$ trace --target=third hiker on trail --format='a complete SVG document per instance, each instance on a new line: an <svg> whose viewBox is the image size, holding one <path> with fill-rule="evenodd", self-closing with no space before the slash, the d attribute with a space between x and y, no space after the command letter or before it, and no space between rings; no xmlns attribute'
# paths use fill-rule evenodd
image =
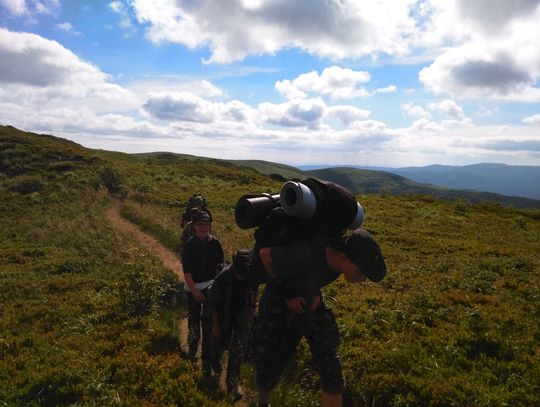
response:
<svg viewBox="0 0 540 407"><path fill-rule="evenodd" d="M247 342L257 300L256 289L249 277L249 266L252 255L251 250L239 250L234 254L232 264L227 264L217 276L209 292L208 302L213 312L213 326L212 333L215 349L215 360L212 367L217 374L221 374L221 359L226 349L228 353L228 359L226 375L227 392L231 401L238 401L242 396L242 392L239 386L240 376L240 370L247 348Z"/></svg>
<svg viewBox="0 0 540 407"><path fill-rule="evenodd" d="M185 285L188 308L188 356L191 361L195 361L202 328L202 350L201 354L203 374L210 376L212 359L211 344L212 314L206 303L209 288L212 284L216 275L218 267L224 260L224 254L220 241L209 233L212 221L210 213L206 210L200 210L192 216L192 223L195 234L185 244L183 250L182 263L185 280Z"/></svg>

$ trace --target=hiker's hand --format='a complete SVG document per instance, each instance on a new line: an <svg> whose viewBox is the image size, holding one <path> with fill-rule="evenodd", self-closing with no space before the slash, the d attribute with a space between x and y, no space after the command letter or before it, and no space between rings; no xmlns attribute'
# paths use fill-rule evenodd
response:
<svg viewBox="0 0 540 407"><path fill-rule="evenodd" d="M195 301L200 304L204 303L206 301L206 297L200 291L196 290L195 289L192 293L192 295Z"/></svg>
<svg viewBox="0 0 540 407"><path fill-rule="evenodd" d="M306 303L304 298L302 297L296 297L291 299L287 299L286 302L288 307L293 313L297 314L301 314L305 312L305 305Z"/></svg>
<svg viewBox="0 0 540 407"><path fill-rule="evenodd" d="M315 296L312 299L310 309L312 311L314 311L320 306L321 302L321 296L320 294Z"/></svg>

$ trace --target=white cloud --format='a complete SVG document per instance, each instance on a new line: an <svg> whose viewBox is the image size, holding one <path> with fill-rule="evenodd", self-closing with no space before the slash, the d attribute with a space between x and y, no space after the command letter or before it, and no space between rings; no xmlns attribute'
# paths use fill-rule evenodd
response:
<svg viewBox="0 0 540 407"><path fill-rule="evenodd" d="M48 40L35 34L11 32L5 29L0 28L0 100L9 101L16 101L21 104L36 106L60 104L77 104L86 105L94 103L97 109L109 109L111 105L124 106L136 103L135 96L125 89L108 81L110 77L94 66L84 61L55 41Z"/></svg>
<svg viewBox="0 0 540 407"><path fill-rule="evenodd" d="M156 93L151 93L142 108L147 112L158 119L174 121L213 122L216 118L216 112L213 104L189 92L158 92Z"/></svg>
<svg viewBox="0 0 540 407"><path fill-rule="evenodd" d="M388 86L383 88L379 88L374 91L373 90L373 94L387 94L394 93L397 91L397 87L394 85L390 85Z"/></svg>
<svg viewBox="0 0 540 407"><path fill-rule="evenodd" d="M55 25L55 28L61 31L77 36L81 35L81 33L80 32L75 30L72 24L68 22L64 22Z"/></svg>
<svg viewBox="0 0 540 407"><path fill-rule="evenodd" d="M307 94L301 90L296 86L290 80L286 79L285 80L279 81L275 83L275 89L284 97L289 100L296 99L306 98Z"/></svg>
<svg viewBox="0 0 540 407"><path fill-rule="evenodd" d="M62 31L67 32L73 31L73 27L72 24L68 22L66 22L62 23L56 24L56 28Z"/></svg>
<svg viewBox="0 0 540 407"><path fill-rule="evenodd" d="M202 0L195 2L188 0L132 0L139 23L148 24L147 35L150 40L156 42L170 41L183 44L191 48L207 45L211 51L209 62L226 63L243 59L248 55L278 52L284 49L294 47L319 56L337 59L382 53L393 55L403 55L408 51L407 36L413 31L414 23L408 12L415 0L385 1L368 3L336 0L316 0L308 2L292 2L285 0L254 1L232 0L217 2L213 0Z"/></svg>
<svg viewBox="0 0 540 407"><path fill-rule="evenodd" d="M540 100L540 92L534 87L540 76L540 49L537 45L540 41L540 32L537 28L540 20L540 1L522 0L513 2L480 0L475 2L459 0L453 12L455 30L465 34L460 38L453 37L451 44L432 64L421 71L419 77L428 90L438 93L445 93L458 97L475 97L484 96L516 100Z"/></svg>
<svg viewBox="0 0 540 407"><path fill-rule="evenodd" d="M462 17L483 30L487 35L496 35L500 33L502 28L511 23L512 20L525 18L537 9L540 1L536 0L514 0L510 1L504 0L477 0L473 1L463 0L457 0L457 6L458 12Z"/></svg>
<svg viewBox="0 0 540 407"><path fill-rule="evenodd" d="M540 114L536 114L531 116L526 117L521 121L524 123L534 125L540 125Z"/></svg>
<svg viewBox="0 0 540 407"><path fill-rule="evenodd" d="M6 9L7 12L13 15L22 15L28 13L28 10L27 5L25 0L0 0L0 6L1 6Z"/></svg>
<svg viewBox="0 0 540 407"><path fill-rule="evenodd" d="M496 113L498 112L498 108L492 109L490 109L484 106L480 106L476 114L479 117L491 117Z"/></svg>
<svg viewBox="0 0 540 407"><path fill-rule="evenodd" d="M429 110L433 112L437 112L449 117L461 119L465 117L465 114L462 108L455 101L448 99L442 100L444 101L430 103L428 106Z"/></svg>
<svg viewBox="0 0 540 407"><path fill-rule="evenodd" d="M348 126L355 122L367 119L371 113L369 110L365 110L357 108L353 106L347 105L340 105L338 106L332 106L327 108L325 116L326 119L336 119L340 121L345 125Z"/></svg>
<svg viewBox="0 0 540 407"><path fill-rule="evenodd" d="M401 106L406 116L414 119L418 119L422 118L427 119L431 118L431 113L420 106L412 104L413 103L405 103Z"/></svg>
<svg viewBox="0 0 540 407"><path fill-rule="evenodd" d="M175 91L162 91L160 92L151 92L148 96L147 100L142 107L144 112L158 119L173 122L188 122L209 123L225 121L250 122L255 118L254 109L250 107L242 102L234 100L226 103L208 101L192 93L184 91L179 92Z"/></svg>
<svg viewBox="0 0 540 407"><path fill-rule="evenodd" d="M109 4L109 8L121 18L118 24L121 29L125 31L125 35L129 37L135 33L135 28L132 22L130 13L128 9L125 4L121 1L114 1Z"/></svg>
<svg viewBox="0 0 540 407"><path fill-rule="evenodd" d="M281 104L261 103L258 108L264 120L268 123L285 127L299 127L320 128L322 118L326 108L324 101L320 98L312 99L300 99L294 100Z"/></svg>
<svg viewBox="0 0 540 407"><path fill-rule="evenodd" d="M8 15L16 17L38 14L52 14L57 12L60 7L60 0L0 0L0 12L3 7Z"/></svg>
<svg viewBox="0 0 540 407"><path fill-rule="evenodd" d="M26 107L11 103L0 103L0 122L8 123L24 129L30 129L41 132L50 132L56 135L94 135L99 136L122 135L129 137L137 137L152 138L165 136L170 133L166 128L157 126L147 121L137 121L128 116L110 113L101 115L96 114L92 109L84 108L73 108L65 107L57 108L27 109Z"/></svg>
<svg viewBox="0 0 540 407"><path fill-rule="evenodd" d="M347 68L343 68L336 66L332 66L324 69L320 75L314 71L300 75L292 81L286 80L277 82L275 86L278 91L284 96L291 99L301 97L305 97L306 94L311 93L322 95L328 95L333 99L343 99L364 98L370 95L365 89L357 87L361 84L368 82L371 78L369 73L364 71L355 71Z"/></svg>

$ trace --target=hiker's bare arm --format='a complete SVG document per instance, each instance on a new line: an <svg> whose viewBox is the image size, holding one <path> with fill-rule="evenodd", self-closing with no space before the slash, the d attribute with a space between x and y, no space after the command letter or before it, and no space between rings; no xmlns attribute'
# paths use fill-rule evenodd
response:
<svg viewBox="0 0 540 407"><path fill-rule="evenodd" d="M263 247L265 248L261 248L259 252L259 256L262 262L265 269L270 276L270 277L275 278L275 274L273 270L272 263L272 259L270 251L272 249L269 247Z"/></svg>

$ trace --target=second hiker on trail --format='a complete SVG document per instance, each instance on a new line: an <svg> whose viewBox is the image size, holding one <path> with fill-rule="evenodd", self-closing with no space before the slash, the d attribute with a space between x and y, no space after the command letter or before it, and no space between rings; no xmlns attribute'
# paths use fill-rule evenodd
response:
<svg viewBox="0 0 540 407"><path fill-rule="evenodd" d="M182 263L185 281L185 287L188 306L188 356L191 361L195 361L202 329L202 345L201 354L203 374L210 376L211 372L212 353L211 348L212 314L206 303L209 288L212 284L216 275L218 267L224 260L224 254L220 241L209 233L212 221L211 214L206 210L201 210L192 215L192 223L195 234L185 244L183 250Z"/></svg>

